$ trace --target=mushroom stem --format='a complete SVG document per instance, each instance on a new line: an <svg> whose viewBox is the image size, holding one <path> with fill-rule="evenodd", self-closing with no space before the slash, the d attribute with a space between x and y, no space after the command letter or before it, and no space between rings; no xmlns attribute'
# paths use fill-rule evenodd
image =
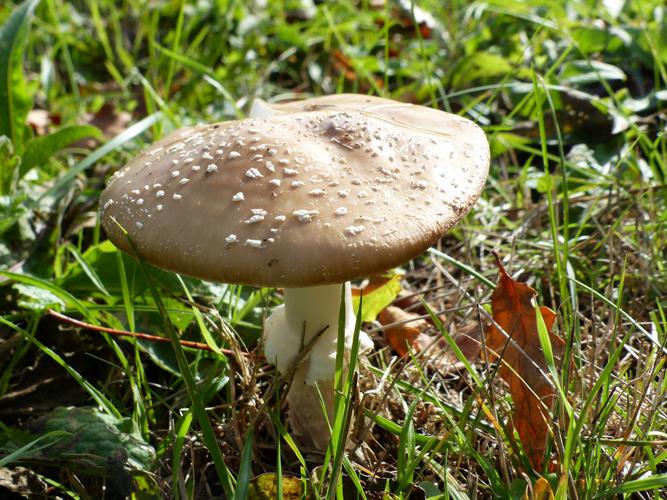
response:
<svg viewBox="0 0 667 500"><path fill-rule="evenodd" d="M286 288L284 292L284 305L277 307L265 321L264 330L265 354L267 360L276 365L280 372L285 372L298 356L303 347L310 342L319 331L324 331L314 345L304 363L309 365L304 380L311 385L318 381L332 379L334 374L341 294L340 285L325 285L305 288ZM351 297L350 284L345 283L345 327L346 349L349 349L355 321Z"/></svg>
<svg viewBox="0 0 667 500"><path fill-rule="evenodd" d="M257 118L261 118L275 115L276 113L269 105L267 102L261 99L255 99L252 104L250 112L248 117Z"/></svg>
<svg viewBox="0 0 667 500"><path fill-rule="evenodd" d="M303 345L307 344L313 337L318 332L327 327L312 348L310 355L311 360L309 369L307 373L306 381L311 384L319 380L325 380L333 378L335 367L336 347L338 335L339 316L341 297L341 285L326 285L308 288L291 288L285 289L285 313L287 322L290 328L299 333L303 332ZM345 329L346 351L349 349L355 322L355 316L352 305L350 283L345 283Z"/></svg>
<svg viewBox="0 0 667 500"><path fill-rule="evenodd" d="M295 435L301 444L318 449L326 448L329 436L319 396L321 394L330 420L333 415L334 382L340 306L341 302L341 285L326 285L306 288L287 288L284 293L285 301L266 320L264 326L264 351L267 360L275 365L283 374L297 358L303 347L319 332L325 330L296 370L287 398L288 406L288 419ZM345 361L347 365L355 324L355 316L352 305L350 282L344 284L345 316ZM362 349L370 346L371 342L367 335L360 332L360 345Z"/></svg>

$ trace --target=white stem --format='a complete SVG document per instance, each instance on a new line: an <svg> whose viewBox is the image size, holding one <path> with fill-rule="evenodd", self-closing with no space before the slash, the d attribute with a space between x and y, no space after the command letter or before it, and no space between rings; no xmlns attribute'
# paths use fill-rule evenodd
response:
<svg viewBox="0 0 667 500"><path fill-rule="evenodd" d="M249 115L250 118L261 118L276 115L275 111L265 101L261 99L254 99Z"/></svg>
<svg viewBox="0 0 667 500"><path fill-rule="evenodd" d="M284 372L297 357L303 346L309 343L312 338L326 327L309 354L308 369L305 379L310 385L320 380L330 380L334 377L341 293L341 285L326 285L306 288L287 288L284 293L285 298L284 305L277 308L265 322L264 329L265 355L268 361L276 365L279 371ZM355 316L352 305L350 283L345 283L345 326L346 352L350 347L355 321ZM364 337L364 346L368 343Z"/></svg>

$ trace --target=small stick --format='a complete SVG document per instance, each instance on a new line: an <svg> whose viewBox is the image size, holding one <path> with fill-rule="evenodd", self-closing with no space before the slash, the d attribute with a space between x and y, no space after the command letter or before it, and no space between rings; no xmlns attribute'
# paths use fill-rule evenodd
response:
<svg viewBox="0 0 667 500"><path fill-rule="evenodd" d="M102 332L118 336L124 336L137 338L157 342L171 343L169 338L143 333L120 330L90 324L70 317L55 311L49 308L48 314L60 320L85 329ZM184 340L178 340L182 346L202 350L213 351L207 344L199 342ZM219 350L224 354L234 356L235 352L229 349L220 348ZM243 357L250 354L242 352Z"/></svg>

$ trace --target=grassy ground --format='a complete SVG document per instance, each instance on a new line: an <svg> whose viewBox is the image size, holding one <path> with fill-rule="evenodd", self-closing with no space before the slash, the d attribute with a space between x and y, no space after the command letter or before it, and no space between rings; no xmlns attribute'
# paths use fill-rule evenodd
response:
<svg viewBox="0 0 667 500"><path fill-rule="evenodd" d="M291 476L309 482L310 494L330 498L518 498L547 481L558 498L665 498L667 485L667 419L665 353L667 338L667 137L667 10L660 0L587 2L405 2L193 1L114 2L110 0L33 0L22 5L3 2L0 12L0 137L0 199L0 490L76 498L159 497L247 497L248 479L264 472L292 487ZM437 348L406 359L395 357L376 322L363 325L372 335L377 352L361 363L352 410L375 424L354 434L361 441L353 454L334 449L325 458L297 448L287 433L273 370L255 355L263 317L281 298L275 291L206 283L143 267L107 243L97 221L97 200L107 178L144 147L179 126L243 117L252 99L346 92L375 94L433 106L472 118L486 130L492 149L491 173L485 192L470 214L431 251L408 265L401 285L446 314L438 335L485 323L497 271L491 251L499 252L509 273L538 290L538 301L559 312L555 331L566 340L566 352L551 374L560 394L554 407L549 459L535 471L509 428L513 405L492 364L476 356L452 367ZM222 353L116 337L55 317L50 310L98 327L184 338L229 350Z"/></svg>

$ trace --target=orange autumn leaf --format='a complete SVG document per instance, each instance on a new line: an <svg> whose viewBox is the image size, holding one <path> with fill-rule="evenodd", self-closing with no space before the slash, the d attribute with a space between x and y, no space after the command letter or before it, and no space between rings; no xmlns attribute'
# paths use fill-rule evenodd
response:
<svg viewBox="0 0 667 500"><path fill-rule="evenodd" d="M538 336L536 311L533 300L537 293L534 289L527 285L514 280L508 275L496 256L499 272L499 282L492 296L492 310L494 320L510 338L493 325L490 329L487 338L490 360L502 356L499 374L509 385L510 392L514 405L513 424L533 467L538 470L542 468L547 436L551 422L549 412L555 396L555 389L547 377L548 370L545 357ZM540 310L547 328L555 357L559 358L564 344L561 338L551 333L551 329L555 321L556 315L551 309L541 306Z"/></svg>
<svg viewBox="0 0 667 500"><path fill-rule="evenodd" d="M430 319L426 319L413 312L408 312L399 307L392 305L382 310L377 319L384 327L385 338L394 351L401 356L407 355L410 348L416 353L430 348L429 366L443 373L460 369L464 366L442 336L424 333L431 323ZM451 336L464 356L469 360L473 360L479 357L481 341L481 329L476 322L471 322L458 327L452 326Z"/></svg>
<svg viewBox="0 0 667 500"><path fill-rule="evenodd" d="M522 495L522 500L554 500L554 494L550 484L546 478L540 477L532 488L527 487L525 492L523 496Z"/></svg>
<svg viewBox="0 0 667 500"><path fill-rule="evenodd" d="M370 277L367 282L363 287L353 286L351 288L351 292L353 297L359 297L362 293L366 296L379 289L383 287L396 278L396 274L387 273L385 274L377 274Z"/></svg>
<svg viewBox="0 0 667 500"><path fill-rule="evenodd" d="M428 325L427 321L415 314L394 306L389 306L382 310L378 316L379 322L383 325L390 325L396 323L402 323L397 325L388 327L384 331L385 337L392 348L395 351L401 356L406 355L409 350L409 346L418 351L420 346L418 340Z"/></svg>
<svg viewBox="0 0 667 500"><path fill-rule="evenodd" d="M351 60L347 55L340 50L333 48L331 55L331 61L333 65L339 73L343 73L347 80L356 80L357 75Z"/></svg>

